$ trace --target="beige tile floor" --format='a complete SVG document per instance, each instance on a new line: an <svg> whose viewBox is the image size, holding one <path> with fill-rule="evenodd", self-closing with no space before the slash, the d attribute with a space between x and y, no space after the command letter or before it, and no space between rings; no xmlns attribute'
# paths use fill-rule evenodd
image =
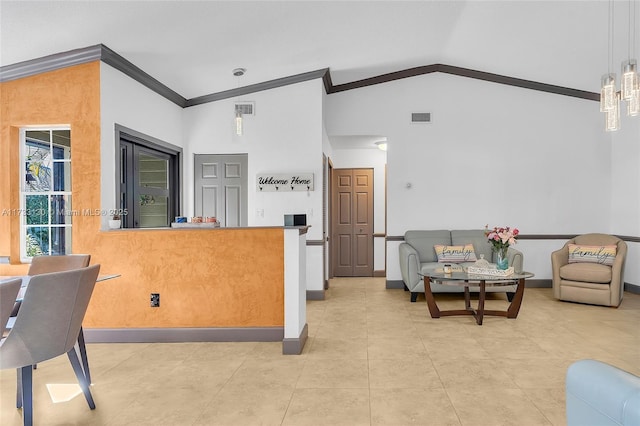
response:
<svg viewBox="0 0 640 426"><path fill-rule="evenodd" d="M550 289L527 289L519 317L514 320L498 317L486 317L483 326L477 326L471 317L430 318L423 297L413 304L403 290L385 290L383 278L333 279L325 301L308 301L309 339L301 356L281 356L281 343L94 344L87 345L94 381L92 391L98 408L92 412L81 395L62 403L53 403L45 385L53 383L76 383L66 357L42 363L34 374L35 425L365 425L564 425L564 377L567 367L575 360L586 358L600 359L640 375L640 295L626 293L623 303L618 309L554 301ZM15 407L15 370L0 373L0 424L6 426L21 425L21 413ZM438 295L442 309L460 307L463 301L458 295ZM494 308L507 306L503 295L494 295L488 304Z"/></svg>

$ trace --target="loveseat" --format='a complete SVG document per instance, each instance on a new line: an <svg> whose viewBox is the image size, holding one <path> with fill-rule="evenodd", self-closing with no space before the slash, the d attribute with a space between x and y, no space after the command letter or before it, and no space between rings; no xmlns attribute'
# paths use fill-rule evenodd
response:
<svg viewBox="0 0 640 426"><path fill-rule="evenodd" d="M424 280L419 274L444 266L442 262L438 262L435 246L465 246L472 245L475 258L469 257L467 261L457 262L461 266L468 266L472 264L483 255L485 260L495 264L494 254L491 245L488 241L483 230L408 230L404 236L404 242L399 245L399 257L401 273L406 289L411 292L411 302L415 302L419 293L424 293ZM510 246L507 254L509 266L513 266L515 272L523 272L523 254ZM433 293L452 292L463 292L465 287L431 283L431 289ZM486 292L507 292L510 301L516 289L516 284L512 286L505 286L487 287ZM469 290L477 292L480 288L471 286Z"/></svg>
<svg viewBox="0 0 640 426"><path fill-rule="evenodd" d="M567 426L576 426L640 425L640 377L611 365L595 360L586 359L575 362L568 368L566 376L566 404Z"/></svg>

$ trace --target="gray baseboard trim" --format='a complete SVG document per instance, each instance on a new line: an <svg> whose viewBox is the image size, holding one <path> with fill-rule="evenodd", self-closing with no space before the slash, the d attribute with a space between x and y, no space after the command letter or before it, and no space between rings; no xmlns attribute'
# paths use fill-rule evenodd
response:
<svg viewBox="0 0 640 426"><path fill-rule="evenodd" d="M90 343L167 343L190 342L274 342L281 341L284 337L284 327L249 327L245 328L223 327L213 328L93 328L84 328L85 342Z"/></svg>
<svg viewBox="0 0 640 426"><path fill-rule="evenodd" d="M373 273L373 277L385 277L386 275L386 270L374 270Z"/></svg>
<svg viewBox="0 0 640 426"><path fill-rule="evenodd" d="M550 279L528 279L525 284L527 288L552 288L552 280Z"/></svg>
<svg viewBox="0 0 640 426"><path fill-rule="evenodd" d="M640 294L640 286L632 284L626 283L624 285L624 291L635 294Z"/></svg>
<svg viewBox="0 0 640 426"><path fill-rule="evenodd" d="M306 293L306 300L325 300L325 291L323 290L307 290Z"/></svg>
<svg viewBox="0 0 640 426"><path fill-rule="evenodd" d="M308 337L308 325L306 322L302 331L298 338L283 338L283 355L297 355L301 354Z"/></svg>
<svg viewBox="0 0 640 426"><path fill-rule="evenodd" d="M401 280L388 280L387 279L385 288L388 289L404 289L404 282Z"/></svg>

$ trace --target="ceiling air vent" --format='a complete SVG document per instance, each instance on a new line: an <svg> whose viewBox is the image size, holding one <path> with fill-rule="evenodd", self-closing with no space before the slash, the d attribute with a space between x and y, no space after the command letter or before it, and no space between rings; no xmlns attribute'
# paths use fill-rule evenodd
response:
<svg viewBox="0 0 640 426"><path fill-rule="evenodd" d="M431 121L431 113L412 113L411 116L411 122L414 123L430 123Z"/></svg>
<svg viewBox="0 0 640 426"><path fill-rule="evenodd" d="M235 111L237 112L239 111L243 116L246 115L255 115L255 102L247 102L241 101L243 102L236 102L235 105Z"/></svg>

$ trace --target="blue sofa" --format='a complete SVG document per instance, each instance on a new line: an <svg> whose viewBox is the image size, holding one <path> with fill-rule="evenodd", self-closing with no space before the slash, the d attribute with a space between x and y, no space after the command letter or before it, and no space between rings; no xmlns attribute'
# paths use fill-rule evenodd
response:
<svg viewBox="0 0 640 426"><path fill-rule="evenodd" d="M574 363L569 367L566 377L566 413L568 426L600 426L615 425L636 426L640 425L640 377L605 363L593 360L581 360Z"/></svg>

